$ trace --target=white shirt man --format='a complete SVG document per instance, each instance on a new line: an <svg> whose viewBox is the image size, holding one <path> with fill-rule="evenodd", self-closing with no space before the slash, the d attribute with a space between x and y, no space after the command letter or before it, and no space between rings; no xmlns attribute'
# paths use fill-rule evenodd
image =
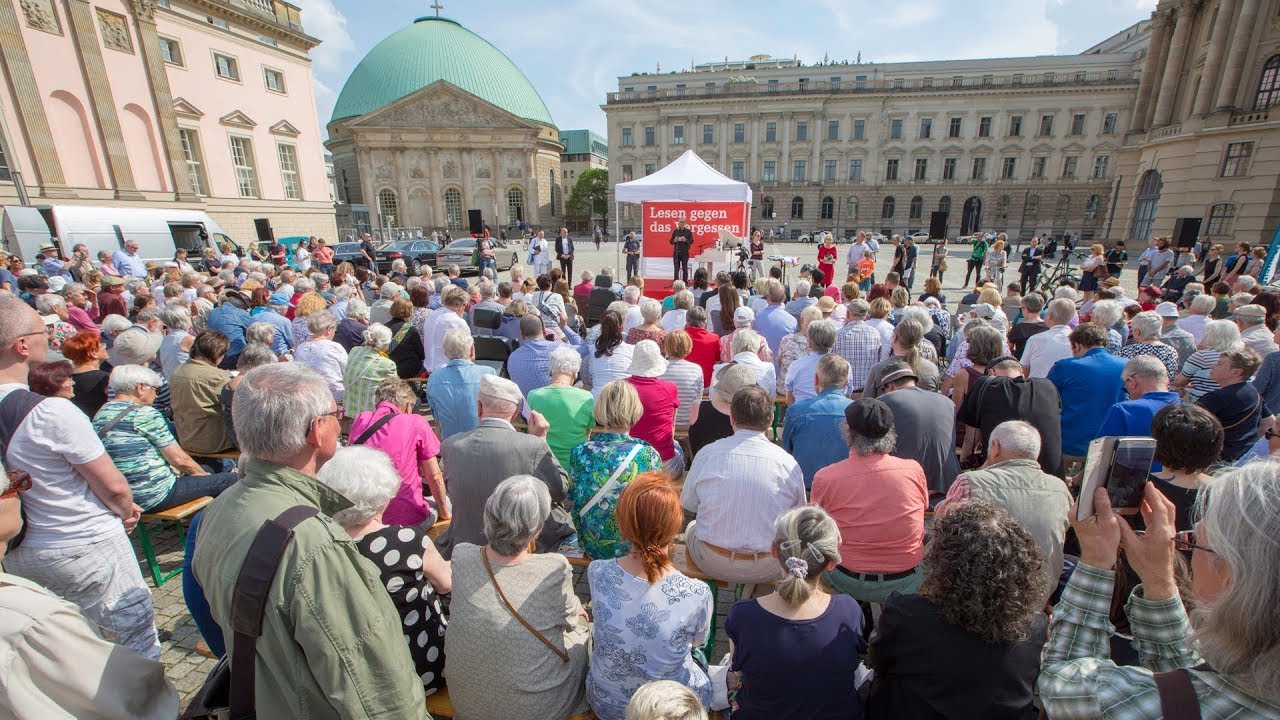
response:
<svg viewBox="0 0 1280 720"><path fill-rule="evenodd" d="M633 328L644 324L644 320L639 305L641 297L641 289L632 285L628 285L623 292L623 299L629 306L624 322L624 326L623 330L624 334L628 332Z"/></svg>
<svg viewBox="0 0 1280 720"><path fill-rule="evenodd" d="M450 286L443 292L441 309L431 313L423 323L422 329L424 352L424 369L429 373L443 368L449 361L443 350L444 335L451 329L460 328L469 332L468 324L461 314L469 296L467 292L455 286Z"/></svg>
<svg viewBox="0 0 1280 720"><path fill-rule="evenodd" d="M851 245L847 255L847 263L851 272L855 271L858 263L864 258L865 252L871 249L867 242L865 233L859 231L855 237L854 241Z"/></svg>
<svg viewBox="0 0 1280 720"><path fill-rule="evenodd" d="M1070 299L1059 298L1050 302L1045 322L1050 329L1032 336L1027 340L1020 362L1028 376L1034 378L1045 378L1054 364L1059 360L1073 356L1068 338L1071 332L1070 321L1075 316L1075 305Z"/></svg>

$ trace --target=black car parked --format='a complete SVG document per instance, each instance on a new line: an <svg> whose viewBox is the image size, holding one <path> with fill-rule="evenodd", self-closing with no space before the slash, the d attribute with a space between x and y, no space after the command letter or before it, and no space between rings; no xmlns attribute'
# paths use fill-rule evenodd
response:
<svg viewBox="0 0 1280 720"><path fill-rule="evenodd" d="M376 251L378 273L385 274L390 272L393 261L397 259L403 259L409 275L418 275L422 267L436 268L436 255L442 249L440 245L428 239L416 239L414 240L394 241L381 246Z"/></svg>

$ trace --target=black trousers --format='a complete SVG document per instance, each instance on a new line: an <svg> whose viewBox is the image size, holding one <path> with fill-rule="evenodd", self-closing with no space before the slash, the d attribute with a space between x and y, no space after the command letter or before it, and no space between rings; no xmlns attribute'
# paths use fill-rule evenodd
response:
<svg viewBox="0 0 1280 720"><path fill-rule="evenodd" d="M673 279L680 279L687 283L689 279L688 263L689 259L688 246L677 246L673 252L674 272Z"/></svg>
<svg viewBox="0 0 1280 720"><path fill-rule="evenodd" d="M968 287L970 282L970 275L973 274L976 279L981 279L983 260L968 259L967 262L966 275L961 287Z"/></svg>
<svg viewBox="0 0 1280 720"><path fill-rule="evenodd" d="M625 274L623 278L624 282L628 281L632 278L638 276L640 271L640 255L627 255L626 258Z"/></svg>
<svg viewBox="0 0 1280 720"><path fill-rule="evenodd" d="M568 259L559 259L559 265L564 278L571 280L573 273L573 258L571 255Z"/></svg>
<svg viewBox="0 0 1280 720"><path fill-rule="evenodd" d="M1040 272L1039 268L1033 269L1025 269L1021 270L1020 285L1020 291L1022 295L1026 295L1028 288L1035 290Z"/></svg>

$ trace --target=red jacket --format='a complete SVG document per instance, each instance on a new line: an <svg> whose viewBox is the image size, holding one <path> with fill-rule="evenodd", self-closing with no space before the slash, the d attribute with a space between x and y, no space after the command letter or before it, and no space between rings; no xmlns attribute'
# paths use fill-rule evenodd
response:
<svg viewBox="0 0 1280 720"><path fill-rule="evenodd" d="M720 361L720 344L718 335L705 329L686 325L685 331L690 337L692 341L692 348L685 359L701 367L704 375L704 386L709 387L711 383L713 366Z"/></svg>

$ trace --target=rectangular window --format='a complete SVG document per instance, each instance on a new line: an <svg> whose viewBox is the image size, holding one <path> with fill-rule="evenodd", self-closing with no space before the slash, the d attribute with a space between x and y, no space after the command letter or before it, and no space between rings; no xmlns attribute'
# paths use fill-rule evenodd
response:
<svg viewBox="0 0 1280 720"><path fill-rule="evenodd" d="M951 138L961 138L962 126L963 119L958 117L949 118L948 137Z"/></svg>
<svg viewBox="0 0 1280 720"><path fill-rule="evenodd" d="M963 87L963 76L952 76L952 87Z"/></svg>
<svg viewBox="0 0 1280 720"><path fill-rule="evenodd" d="M3 145L0 145L0 181L7 182L12 181L12 174L5 154Z"/></svg>
<svg viewBox="0 0 1280 720"><path fill-rule="evenodd" d="M259 197L255 162L253 154L252 142L250 138L241 136L230 136L230 148L240 197Z"/></svg>
<svg viewBox="0 0 1280 720"><path fill-rule="evenodd" d="M626 127L621 129L621 146L626 147L630 147L634 145L633 130L631 127Z"/></svg>
<svg viewBox="0 0 1280 720"><path fill-rule="evenodd" d="M921 82L921 87L926 88L932 88L934 83L934 78L930 77L924 77Z"/></svg>
<svg viewBox="0 0 1280 720"><path fill-rule="evenodd" d="M1038 136L1044 137L1051 136L1053 132L1053 124L1054 116L1050 114L1046 115L1041 115Z"/></svg>
<svg viewBox="0 0 1280 720"><path fill-rule="evenodd" d="M861 119L856 119L853 121L852 136L852 140L865 140L865 120Z"/></svg>
<svg viewBox="0 0 1280 720"><path fill-rule="evenodd" d="M1014 179L1016 175L1016 158L1011 157L1007 157L1002 159L1001 178L1007 180Z"/></svg>
<svg viewBox="0 0 1280 720"><path fill-rule="evenodd" d="M1102 134L1107 135L1115 134L1118 121L1118 113L1107 113L1105 116L1102 130Z"/></svg>
<svg viewBox="0 0 1280 720"><path fill-rule="evenodd" d="M673 133L672 142L676 145L685 145L684 126L681 124L673 126Z"/></svg>
<svg viewBox="0 0 1280 720"><path fill-rule="evenodd" d="M932 118L921 118L919 130L919 139L930 139L932 130Z"/></svg>
<svg viewBox="0 0 1280 720"><path fill-rule="evenodd" d="M903 123L902 119L892 119L890 122L890 139L902 139L902 135Z"/></svg>
<svg viewBox="0 0 1280 720"><path fill-rule="evenodd" d="M687 84L676 84L676 96L684 96L687 88Z"/></svg>
<svg viewBox="0 0 1280 720"><path fill-rule="evenodd" d="M978 137L985 138L991 137L992 127L992 116L982 116L979 121L979 126Z"/></svg>
<svg viewBox="0 0 1280 720"><path fill-rule="evenodd" d="M865 89L865 85L867 80L867 75L856 75L855 78L855 88L859 90Z"/></svg>
<svg viewBox="0 0 1280 720"><path fill-rule="evenodd" d="M1093 178L1098 179L1104 179L1108 177L1109 165L1109 156L1102 155L1095 158L1095 164L1093 170Z"/></svg>
<svg viewBox="0 0 1280 720"><path fill-rule="evenodd" d="M745 123L735 123L734 128L734 143L741 143L745 142Z"/></svg>
<svg viewBox="0 0 1280 720"><path fill-rule="evenodd" d="M795 160L793 166L793 182L804 182L806 179L806 160Z"/></svg>
<svg viewBox="0 0 1280 720"><path fill-rule="evenodd" d="M1010 117L1009 134L1010 137L1022 137L1022 132L1023 116L1019 115L1015 115Z"/></svg>
<svg viewBox="0 0 1280 720"><path fill-rule="evenodd" d="M176 40L159 36L159 45L162 58L164 62L175 65L180 66L184 65L180 43Z"/></svg>
<svg viewBox="0 0 1280 720"><path fill-rule="evenodd" d="M973 180L982 180L985 178L986 164L986 157L978 157L973 159L971 178Z"/></svg>
<svg viewBox="0 0 1280 720"><path fill-rule="evenodd" d="M651 146L655 145L655 127L649 126L644 128L644 146Z"/></svg>
<svg viewBox="0 0 1280 720"><path fill-rule="evenodd" d="M957 167L958 163L956 158L944 158L943 175L943 180L948 181L954 181L956 178Z"/></svg>
<svg viewBox="0 0 1280 720"><path fill-rule="evenodd" d="M841 87L842 78L838 76L834 77L830 77L829 81L829 85L832 90L839 90Z"/></svg>
<svg viewBox="0 0 1280 720"><path fill-rule="evenodd" d="M648 163L645 166L645 174L646 176L654 174L656 171L656 164Z"/></svg>
<svg viewBox="0 0 1280 720"><path fill-rule="evenodd" d="M745 182L744 161L732 161L731 166L731 176L733 180Z"/></svg>
<svg viewBox="0 0 1280 720"><path fill-rule="evenodd" d="M835 141L839 139L839 120L829 120L827 123L827 140Z"/></svg>
<svg viewBox="0 0 1280 720"><path fill-rule="evenodd" d="M807 122L803 121L796 121L796 130L795 141L800 142L807 141Z"/></svg>
<svg viewBox="0 0 1280 720"><path fill-rule="evenodd" d="M1043 179L1046 177L1047 161L1047 157L1042 156L1033 158L1033 163L1031 175L1032 179Z"/></svg>
<svg viewBox="0 0 1280 720"><path fill-rule="evenodd" d="M1074 114L1072 120L1070 135L1083 135L1085 132L1086 114Z"/></svg>
<svg viewBox="0 0 1280 720"><path fill-rule="evenodd" d="M1077 177L1078 162L1079 158L1076 156L1068 156L1064 158L1062 178L1065 179L1073 179Z"/></svg>
<svg viewBox="0 0 1280 720"><path fill-rule="evenodd" d="M776 182L776 161L769 160L763 162L763 171L762 182Z"/></svg>
<svg viewBox="0 0 1280 720"><path fill-rule="evenodd" d="M634 179L634 174L633 165L625 164L622 167L622 182L628 182Z"/></svg>
<svg viewBox="0 0 1280 720"><path fill-rule="evenodd" d="M225 19L212 17L213 16L206 16L206 21L210 24L225 30L229 30L229 23Z"/></svg>
<svg viewBox="0 0 1280 720"><path fill-rule="evenodd" d="M710 124L704 124L702 130L702 144L712 144L714 141L714 126Z"/></svg>
<svg viewBox="0 0 1280 720"><path fill-rule="evenodd" d="M206 195L207 184L205 179L202 155L197 130L188 128L179 128L179 137L184 159L187 165L193 192L198 195Z"/></svg>
<svg viewBox="0 0 1280 720"><path fill-rule="evenodd" d="M707 82L703 85L707 88L712 88L716 87L716 83L714 82Z"/></svg>
<svg viewBox="0 0 1280 720"><path fill-rule="evenodd" d="M837 161L833 159L824 160L823 177L824 181L836 181L836 169Z"/></svg>
<svg viewBox="0 0 1280 720"><path fill-rule="evenodd" d="M779 81L776 79L769 79L767 85L769 92L777 92L779 88Z"/></svg>
<svg viewBox="0 0 1280 720"><path fill-rule="evenodd" d="M893 89L903 89L905 86L905 80L902 78L895 78L892 83Z"/></svg>
<svg viewBox="0 0 1280 720"><path fill-rule="evenodd" d="M885 181L897 181L900 161L894 157L886 161Z"/></svg>
<svg viewBox="0 0 1280 720"><path fill-rule="evenodd" d="M1253 148L1253 142L1228 143L1222 167L1221 177L1234 177L1247 175L1248 163L1251 157Z"/></svg>
<svg viewBox="0 0 1280 720"><path fill-rule="evenodd" d="M1013 73L1011 81L1013 85L1019 85L1023 84L1024 78L1024 73Z"/></svg>
<svg viewBox="0 0 1280 720"><path fill-rule="evenodd" d="M274 92L281 93L286 93L285 79L283 72L268 68L264 68L264 80L267 89Z"/></svg>
<svg viewBox="0 0 1280 720"><path fill-rule="evenodd" d="M277 143L279 165L282 176L282 182L285 199L301 200L302 194L296 147L292 144Z"/></svg>
<svg viewBox="0 0 1280 720"><path fill-rule="evenodd" d="M850 161L849 172L849 181L854 182L862 182L862 169L863 161L860 159L854 159Z"/></svg>
<svg viewBox="0 0 1280 720"><path fill-rule="evenodd" d="M776 142L777 138L777 122L767 122L765 132L765 142Z"/></svg>
<svg viewBox="0 0 1280 720"><path fill-rule="evenodd" d="M916 158L914 165L914 170L913 179L919 181L926 180L927 174L928 160L925 158Z"/></svg>
<svg viewBox="0 0 1280 720"><path fill-rule="evenodd" d="M225 55L215 53L214 57L216 73L219 77L239 82L240 78L238 67L238 62L235 58Z"/></svg>

